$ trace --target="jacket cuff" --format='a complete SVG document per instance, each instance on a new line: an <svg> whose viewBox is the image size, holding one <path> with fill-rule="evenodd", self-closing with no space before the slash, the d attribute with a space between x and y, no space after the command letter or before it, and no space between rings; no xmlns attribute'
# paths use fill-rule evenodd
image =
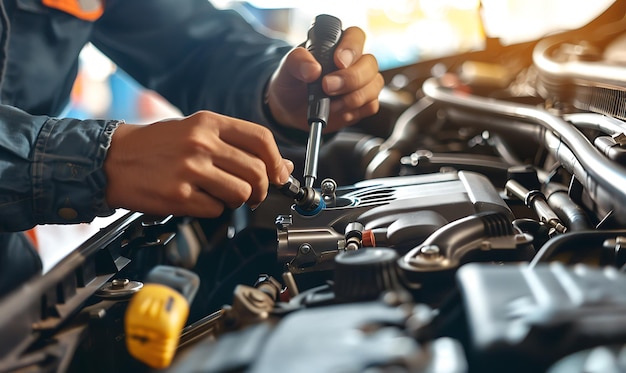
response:
<svg viewBox="0 0 626 373"><path fill-rule="evenodd" d="M56 223L60 224L90 222L97 216L108 216L115 212L107 205L105 199L106 177L103 166L113 133L122 121L61 119L49 118L43 126L35 144L32 168L33 196L33 206L35 221L42 223Z"/></svg>

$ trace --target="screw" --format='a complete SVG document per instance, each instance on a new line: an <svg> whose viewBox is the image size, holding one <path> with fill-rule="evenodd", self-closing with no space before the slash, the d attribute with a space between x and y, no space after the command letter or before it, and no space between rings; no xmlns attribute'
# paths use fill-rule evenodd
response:
<svg viewBox="0 0 626 373"><path fill-rule="evenodd" d="M324 179L321 184L321 191L323 195L331 195L335 193L337 186L336 182L332 179Z"/></svg>
<svg viewBox="0 0 626 373"><path fill-rule="evenodd" d="M279 229L283 230L293 225L293 220L291 215L278 215L275 221L275 226Z"/></svg>

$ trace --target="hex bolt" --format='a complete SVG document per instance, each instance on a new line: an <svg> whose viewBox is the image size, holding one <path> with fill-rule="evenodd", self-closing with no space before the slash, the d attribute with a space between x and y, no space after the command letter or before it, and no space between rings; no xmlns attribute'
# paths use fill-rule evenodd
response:
<svg viewBox="0 0 626 373"><path fill-rule="evenodd" d="M426 150L417 150L417 151L409 155L410 162L409 162L411 166L417 166L421 163L424 164L428 164L433 156L433 152Z"/></svg>
<svg viewBox="0 0 626 373"><path fill-rule="evenodd" d="M96 291L95 295L101 298L106 299L126 299L130 298L133 294L137 292L143 287L143 283L138 281L132 281L128 279L124 278L116 278L105 284L99 289Z"/></svg>
<svg viewBox="0 0 626 373"><path fill-rule="evenodd" d="M303 243L299 248L300 253L305 255L309 253L311 251L312 247L307 243Z"/></svg>
<svg viewBox="0 0 626 373"><path fill-rule="evenodd" d="M518 234L514 235L514 240L518 243L525 243L529 240L528 239L526 235L522 233L523 234Z"/></svg>
<svg viewBox="0 0 626 373"><path fill-rule="evenodd" d="M113 279L111 282L111 288L114 289L122 289L130 283L129 279L124 279L126 278L122 279Z"/></svg>
<svg viewBox="0 0 626 373"><path fill-rule="evenodd" d="M420 255L425 258L430 259L432 259L440 256L440 248L436 245L425 245L427 246L423 246L420 250Z"/></svg>

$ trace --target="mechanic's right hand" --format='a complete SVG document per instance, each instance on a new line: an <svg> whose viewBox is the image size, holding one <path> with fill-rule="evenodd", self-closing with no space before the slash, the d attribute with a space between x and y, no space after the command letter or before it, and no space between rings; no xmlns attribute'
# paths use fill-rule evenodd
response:
<svg viewBox="0 0 626 373"><path fill-rule="evenodd" d="M220 215L226 207L236 208L246 203L253 208L263 201L267 194L269 184L284 185L293 169L293 162L282 158L271 131L260 125L206 111L202 111L184 118L167 120L147 125L122 124L115 130L104 164L104 169L107 177L106 200L111 208L119 207L151 214L203 217L215 217Z"/></svg>

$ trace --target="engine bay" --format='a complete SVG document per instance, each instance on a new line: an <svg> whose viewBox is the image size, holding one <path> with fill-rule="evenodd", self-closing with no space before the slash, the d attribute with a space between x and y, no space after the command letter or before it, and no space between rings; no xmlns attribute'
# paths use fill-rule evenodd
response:
<svg viewBox="0 0 626 373"><path fill-rule="evenodd" d="M319 172L323 179L316 188L324 206L313 214L303 214L291 198L275 188L255 211L243 206L216 219L157 217L131 212L91 238L49 271L0 300L0 371L121 372L477 372L489 371L606 372L626 371L624 345L626 341L626 274L626 132L626 71L623 54L626 4L619 0L604 14L581 29L549 36L538 41L431 60L383 72L387 83L380 113L347 132L337 134L321 146ZM151 313L135 299L154 283L166 284L184 297L185 310L166 316ZM173 304L175 296L157 287L145 304ZM302 149L285 146L285 155L301 166Z"/></svg>

